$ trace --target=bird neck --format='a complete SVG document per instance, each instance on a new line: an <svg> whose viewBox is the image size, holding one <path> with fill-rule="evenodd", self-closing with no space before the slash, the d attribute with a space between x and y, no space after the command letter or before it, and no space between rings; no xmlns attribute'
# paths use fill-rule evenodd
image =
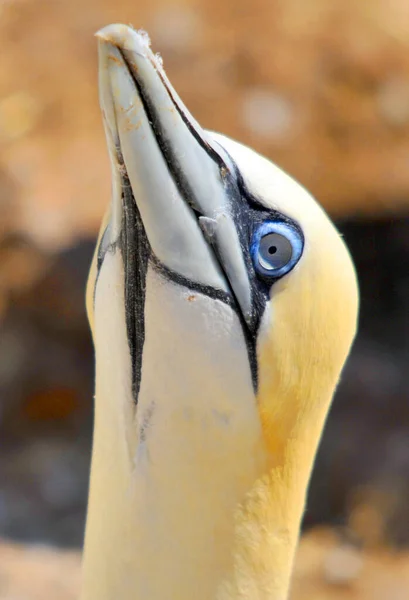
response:
<svg viewBox="0 0 409 600"><path fill-rule="evenodd" d="M125 444L119 444L108 433L113 427L107 423L98 422L96 426L84 560L82 600L164 600L168 598L208 600L283 600L287 598L305 495L305 482L297 472L297 448L288 447L287 463L268 469L265 452L257 440L221 451L216 442L213 449L204 448L200 454L196 448L184 450L184 461L178 456L177 468L169 468L177 454L171 449L168 459L151 466L151 474L147 474L145 467L134 463Z"/></svg>
<svg viewBox="0 0 409 600"><path fill-rule="evenodd" d="M163 600L167 598L209 600L283 600L287 598L309 475L308 460L304 450L310 446L299 437L287 442L278 461L269 455L254 421L254 435L245 438L244 428L227 444L211 432L210 420L204 428L193 413L188 423L174 416L172 427L177 444L166 435L164 423L156 425L161 429L162 445L152 442L135 453L126 438L125 419L97 411L84 562L84 583L82 600L143 600ZM213 437L213 444L203 440L210 432ZM103 392L100 388L97 392L97 403L105 400L99 396Z"/></svg>

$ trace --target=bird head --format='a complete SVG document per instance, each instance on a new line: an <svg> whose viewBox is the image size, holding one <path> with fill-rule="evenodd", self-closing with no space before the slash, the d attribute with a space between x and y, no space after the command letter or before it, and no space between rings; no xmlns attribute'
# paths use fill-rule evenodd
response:
<svg viewBox="0 0 409 600"><path fill-rule="evenodd" d="M294 537L302 511L306 486L328 408L356 331L358 296L354 268L342 238L320 206L305 189L275 165L252 150L228 138L202 129L185 107L164 73L160 59L151 52L147 37L123 25L112 25L99 32L100 98L112 170L112 200L101 229L88 284L87 307L96 349L97 377L96 421L106 419L103 437L112 441L104 456L112 461L112 444L118 444L118 432L111 433L118 418L134 455L156 428L165 448L151 444L152 466L166 460L175 445L185 443L190 460L201 470L200 452L215 453L211 469L216 482L217 458L228 461L228 453L243 466L236 471L237 480L247 471L245 465L256 444L262 447L263 466L254 470L261 482L253 487L245 480L241 490L251 496L243 505L242 525L249 522L244 513L251 512L263 527L273 505L277 524L277 511L295 511ZM167 432L179 412L176 434ZM262 482L266 473L282 485ZM104 389L105 400L98 400L98 385ZM209 435L209 418L218 422Z"/></svg>

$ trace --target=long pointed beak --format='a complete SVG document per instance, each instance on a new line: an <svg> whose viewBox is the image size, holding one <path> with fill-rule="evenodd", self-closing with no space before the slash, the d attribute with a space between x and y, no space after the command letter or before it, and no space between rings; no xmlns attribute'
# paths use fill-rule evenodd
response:
<svg viewBox="0 0 409 600"><path fill-rule="evenodd" d="M148 241L154 255L165 267L198 284L212 287L233 295L246 321L250 324L252 317L251 287L248 272L233 217L234 198L239 192L231 170L227 167L223 151L197 123L187 111L165 75L160 60L151 51L146 37L124 25L111 25L98 32L99 56L100 100L113 171L113 200L111 210L111 236L118 236L123 218L123 187L130 184L135 203L142 219Z"/></svg>

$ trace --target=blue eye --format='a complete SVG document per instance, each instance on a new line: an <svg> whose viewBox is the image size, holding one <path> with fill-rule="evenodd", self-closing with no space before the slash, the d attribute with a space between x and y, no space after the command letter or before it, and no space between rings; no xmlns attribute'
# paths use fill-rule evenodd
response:
<svg viewBox="0 0 409 600"><path fill-rule="evenodd" d="M255 269L262 276L275 278L283 276L291 270L296 264L301 256L303 248L303 239L301 233L293 226L281 221L277 222L271 221L266 221L255 232L251 249L252 257Z"/></svg>

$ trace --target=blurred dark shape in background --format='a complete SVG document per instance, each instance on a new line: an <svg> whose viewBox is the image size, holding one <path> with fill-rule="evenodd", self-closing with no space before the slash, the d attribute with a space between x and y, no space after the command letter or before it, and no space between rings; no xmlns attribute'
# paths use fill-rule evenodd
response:
<svg viewBox="0 0 409 600"><path fill-rule="evenodd" d="M355 543L371 546L409 544L409 154L409 8L406 0L380 0L371 3L352 0L281 0L169 1L93 0L49 3L45 0L4 1L0 6L0 30L3 47L0 89L0 537L78 547L82 544L92 428L93 354L84 308L85 282L99 224L110 195L110 175L98 104L95 29L115 20L146 28L152 36L154 51L162 52L169 77L200 124L246 142L285 168L315 194L338 223L357 264L362 296L360 331L329 418L313 476L304 525L338 524Z"/></svg>
<svg viewBox="0 0 409 600"><path fill-rule="evenodd" d="M33 284L9 291L9 302L2 319L0 334L0 437L1 441L0 464L0 535L27 541L39 541L67 545L79 545L82 541L90 456L90 438L92 430L93 364L92 346L84 310L84 289L94 242L83 243L58 255L43 257L32 244L10 237L0 248L0 272L7 267L8 254L14 261L9 280L14 278L19 282L23 279L27 265L36 259L43 267L43 272Z"/></svg>

